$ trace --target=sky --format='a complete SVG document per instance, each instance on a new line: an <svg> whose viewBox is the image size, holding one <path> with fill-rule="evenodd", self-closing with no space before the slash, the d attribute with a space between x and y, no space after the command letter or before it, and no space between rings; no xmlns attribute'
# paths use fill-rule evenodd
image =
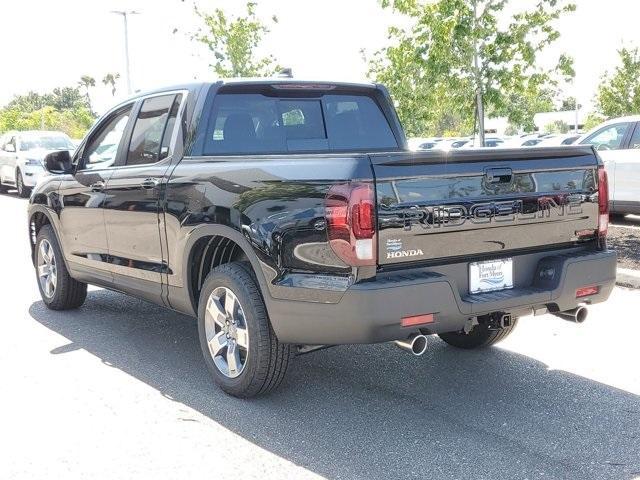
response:
<svg viewBox="0 0 640 480"><path fill-rule="evenodd" d="M101 113L126 95L126 86L122 77L115 99L100 81L107 72L118 72L124 77L124 31L122 17L109 12L113 10L135 10L141 13L129 17L129 37L132 85L136 91L193 80L210 80L215 78L209 66L208 52L190 40L189 34L198 28L198 20L193 11L193 0L4 0L0 19L0 42L2 54L2 67L0 75L0 105L7 103L14 95L33 90L43 93L57 86L76 85L81 75L92 75L99 83L92 93L93 109ZM365 80L367 67L361 53L362 48L371 53L387 44L388 26L403 23L402 17L380 7L378 0L257 0L259 16L267 22L275 14L279 20L264 39L263 53L273 53L281 65L291 67L296 77L326 80ZM541 55L541 61L549 63L563 51L574 57L577 75L568 95L576 95L580 103L589 108L602 74L614 68L617 60L616 50L623 46L640 46L640 0L575 0L578 10L556 24L562 34L560 40ZM196 0L201 9L222 8L231 13L243 11L244 0ZM512 0L518 6L534 0Z"/></svg>

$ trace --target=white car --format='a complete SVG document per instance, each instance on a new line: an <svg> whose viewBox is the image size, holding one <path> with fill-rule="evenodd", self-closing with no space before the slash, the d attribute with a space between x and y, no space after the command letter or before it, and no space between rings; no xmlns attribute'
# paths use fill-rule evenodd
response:
<svg viewBox="0 0 640 480"><path fill-rule="evenodd" d="M435 144L434 148L438 150L445 150L445 151L457 149L463 147L473 140L469 138L449 138L445 139Z"/></svg>
<svg viewBox="0 0 640 480"><path fill-rule="evenodd" d="M631 213L640 214L640 116L629 116L610 120L598 126L578 139L575 144L594 144L605 165L609 180L610 212L616 214L626 214Z"/></svg>
<svg viewBox="0 0 640 480"><path fill-rule="evenodd" d="M429 150L435 148L437 144L443 140L441 137L426 137L428 138L420 137L417 137L408 139L408 146L411 151L420 151Z"/></svg>
<svg viewBox="0 0 640 480"><path fill-rule="evenodd" d="M538 146L542 147L547 146L553 146L572 145L580 138L580 134L554 134L543 137L538 145Z"/></svg>
<svg viewBox="0 0 640 480"><path fill-rule="evenodd" d="M24 131L20 132L8 132L0 137L0 190L6 190L10 187L16 188L20 197L27 197L40 178L47 174L43 162L45 156L52 151L66 150L73 152L75 147L71 140L66 134L56 131Z"/></svg>

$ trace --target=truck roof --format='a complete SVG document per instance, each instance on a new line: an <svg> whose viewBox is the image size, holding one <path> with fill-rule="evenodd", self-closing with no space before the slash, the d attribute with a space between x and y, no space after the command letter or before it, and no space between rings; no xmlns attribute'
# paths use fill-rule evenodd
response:
<svg viewBox="0 0 640 480"><path fill-rule="evenodd" d="M170 85L153 89L136 92L126 99L126 101L151 94L177 90L196 89L216 85L220 86L227 85L239 86L246 85L254 85L258 86L263 85L301 85L309 86L313 85L343 88L373 89L378 88L377 84L364 82L349 82L303 79L299 79L275 77L263 77L259 78L240 78L220 79L212 81L186 82L188 83Z"/></svg>

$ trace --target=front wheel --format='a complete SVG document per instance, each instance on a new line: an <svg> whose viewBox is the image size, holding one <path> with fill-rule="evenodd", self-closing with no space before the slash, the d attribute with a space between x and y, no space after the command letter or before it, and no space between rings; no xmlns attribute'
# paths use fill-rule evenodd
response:
<svg viewBox="0 0 640 480"><path fill-rule="evenodd" d="M205 281L200 296L198 312L198 326L200 343L206 364L216 384L225 392L236 397L247 398L266 393L276 388L284 378L291 356L291 346L279 342L271 326L261 294L250 267L244 263L229 263L217 267L210 272Z"/></svg>
<svg viewBox="0 0 640 480"><path fill-rule="evenodd" d="M451 332L438 334L439 337L448 344L458 348L467 349L473 349L487 347L495 344L506 338L515 328L517 324L517 318L513 318L510 326L497 330L490 330L486 324L481 324L477 325L467 334L463 332Z"/></svg>
<svg viewBox="0 0 640 480"><path fill-rule="evenodd" d="M35 249L35 262L38 285L42 299L46 306L53 310L66 310L80 307L84 303L87 292L87 285L72 278L69 274L63 259L61 250L54 232L50 225L43 225L38 234Z"/></svg>
<svg viewBox="0 0 640 480"><path fill-rule="evenodd" d="M30 193L30 189L29 188L25 186L23 177L20 170L16 170L16 186L18 194L21 198L26 198L28 197Z"/></svg>

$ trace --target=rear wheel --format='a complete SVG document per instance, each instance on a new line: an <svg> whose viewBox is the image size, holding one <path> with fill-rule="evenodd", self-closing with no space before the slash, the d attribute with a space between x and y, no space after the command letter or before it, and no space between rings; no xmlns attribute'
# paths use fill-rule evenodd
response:
<svg viewBox="0 0 640 480"><path fill-rule="evenodd" d="M38 284L42 299L47 307L54 310L65 310L77 308L83 304L87 293L87 285L72 278L67 271L57 239L50 225L44 225L38 232L35 255Z"/></svg>
<svg viewBox="0 0 640 480"><path fill-rule="evenodd" d="M215 382L222 390L231 395L246 398L266 393L277 387L284 378L291 356L291 347L287 344L280 343L272 329L260 291L249 265L242 263L229 263L217 267L210 272L205 281L200 296L198 312L199 337L206 364Z"/></svg>
<svg viewBox="0 0 640 480"><path fill-rule="evenodd" d="M497 330L489 329L486 324L480 324L475 326L468 334L463 332L454 332L442 333L438 335L446 343L455 347L465 349L473 349L487 347L495 344L506 338L513 330L517 324L517 318L513 318L510 326Z"/></svg>
<svg viewBox="0 0 640 480"><path fill-rule="evenodd" d="M18 194L21 198L26 198L28 197L30 193L30 189L29 188L25 186L23 178L20 170L16 170L16 186Z"/></svg>

